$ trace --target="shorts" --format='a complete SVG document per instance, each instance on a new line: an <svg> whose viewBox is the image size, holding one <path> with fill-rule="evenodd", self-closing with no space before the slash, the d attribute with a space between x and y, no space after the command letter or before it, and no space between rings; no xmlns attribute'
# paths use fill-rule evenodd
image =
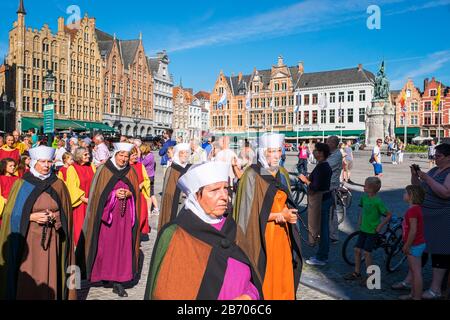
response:
<svg viewBox="0 0 450 320"><path fill-rule="evenodd" d="M379 175L379 174L383 173L382 164L380 163L372 163L372 164L374 168L374 173L375 175Z"/></svg>
<svg viewBox="0 0 450 320"><path fill-rule="evenodd" d="M436 254L431 254L432 266L434 268L446 269L449 270L450 268L450 255Z"/></svg>
<svg viewBox="0 0 450 320"><path fill-rule="evenodd" d="M347 171L349 171L353 169L353 160L347 160L345 161L346 165L346 166L344 170Z"/></svg>
<svg viewBox="0 0 450 320"><path fill-rule="evenodd" d="M429 155L428 158L430 160L435 160L435 156L433 155Z"/></svg>
<svg viewBox="0 0 450 320"><path fill-rule="evenodd" d="M377 239L378 235L376 234L371 234L361 231L360 232L355 247L363 250L367 252L372 252L375 246Z"/></svg>
<svg viewBox="0 0 450 320"><path fill-rule="evenodd" d="M415 257L422 257L422 255L425 249L426 249L426 245L425 243L414 246L411 246L410 251L411 255Z"/></svg>

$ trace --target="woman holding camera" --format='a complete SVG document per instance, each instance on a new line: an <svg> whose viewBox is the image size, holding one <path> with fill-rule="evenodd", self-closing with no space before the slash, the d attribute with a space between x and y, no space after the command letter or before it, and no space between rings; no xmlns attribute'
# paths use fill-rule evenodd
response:
<svg viewBox="0 0 450 320"><path fill-rule="evenodd" d="M426 251L431 254L432 265L433 269L433 278L431 286L423 295L423 299L436 299L441 298L441 287L446 271L450 269L450 169L450 144L442 144L435 147L435 159L437 167L433 168L427 173L422 172L418 166L411 166L411 182L416 185L420 185L424 188L426 193L424 202L422 206L425 236L427 247Z"/></svg>

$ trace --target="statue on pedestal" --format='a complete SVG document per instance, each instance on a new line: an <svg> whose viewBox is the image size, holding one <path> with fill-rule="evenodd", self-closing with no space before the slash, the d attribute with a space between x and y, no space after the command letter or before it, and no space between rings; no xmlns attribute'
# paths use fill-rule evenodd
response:
<svg viewBox="0 0 450 320"><path fill-rule="evenodd" d="M395 110L390 101L390 96L389 81L386 76L385 71L384 61L383 61L375 79L374 86L374 96L371 105L366 108L366 146L374 146L377 139L383 139L387 136L394 137L395 133Z"/></svg>

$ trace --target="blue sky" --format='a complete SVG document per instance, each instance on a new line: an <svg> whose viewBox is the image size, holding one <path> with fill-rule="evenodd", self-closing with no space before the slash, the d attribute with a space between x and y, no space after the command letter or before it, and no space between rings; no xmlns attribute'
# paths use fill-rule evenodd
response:
<svg viewBox="0 0 450 320"><path fill-rule="evenodd" d="M47 22L52 30L56 30L58 16L70 17L65 11L71 5L79 6L82 16L86 13L97 18L97 27L122 39L138 38L139 32L143 33L144 46L148 55L154 55L158 50L167 49L171 60L171 71L177 85L182 77L184 87L191 87L195 90L211 90L221 69L227 74L251 73L254 68L269 69L277 60L278 55L282 55L286 64L293 65L304 60L305 72L312 72L352 67L361 62L366 69L376 73L380 61L384 58L386 62L386 70L391 83L391 89L399 89L410 76L422 90L424 78L433 76L450 86L450 42L448 36L450 28L450 0L409 1L405 0L312 0L300 1L285 0L271 1L267 0L189 1L157 1L131 0L124 2L97 0L47 0L44 7L41 0L25 0L25 7L27 11L26 25L38 29ZM7 52L9 31L16 16L18 0L2 0L3 15L0 30L0 56ZM369 30L366 24L369 15L366 11L371 4L379 5L381 12L381 29Z"/></svg>

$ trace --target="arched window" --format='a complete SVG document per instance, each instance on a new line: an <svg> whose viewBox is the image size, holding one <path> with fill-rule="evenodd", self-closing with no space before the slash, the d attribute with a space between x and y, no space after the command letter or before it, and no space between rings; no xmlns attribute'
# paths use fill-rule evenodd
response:
<svg viewBox="0 0 450 320"><path fill-rule="evenodd" d="M38 51L39 51L39 36L35 36L33 40L33 48L35 52Z"/></svg>
<svg viewBox="0 0 450 320"><path fill-rule="evenodd" d="M85 42L89 42L89 27L85 27L84 32L84 40Z"/></svg>
<svg viewBox="0 0 450 320"><path fill-rule="evenodd" d="M115 75L116 75L117 67L117 63L116 58L114 55L112 62L112 74Z"/></svg>
<svg viewBox="0 0 450 320"><path fill-rule="evenodd" d="M49 43L47 39L44 39L42 45L42 50L44 53L48 53L49 51Z"/></svg>

